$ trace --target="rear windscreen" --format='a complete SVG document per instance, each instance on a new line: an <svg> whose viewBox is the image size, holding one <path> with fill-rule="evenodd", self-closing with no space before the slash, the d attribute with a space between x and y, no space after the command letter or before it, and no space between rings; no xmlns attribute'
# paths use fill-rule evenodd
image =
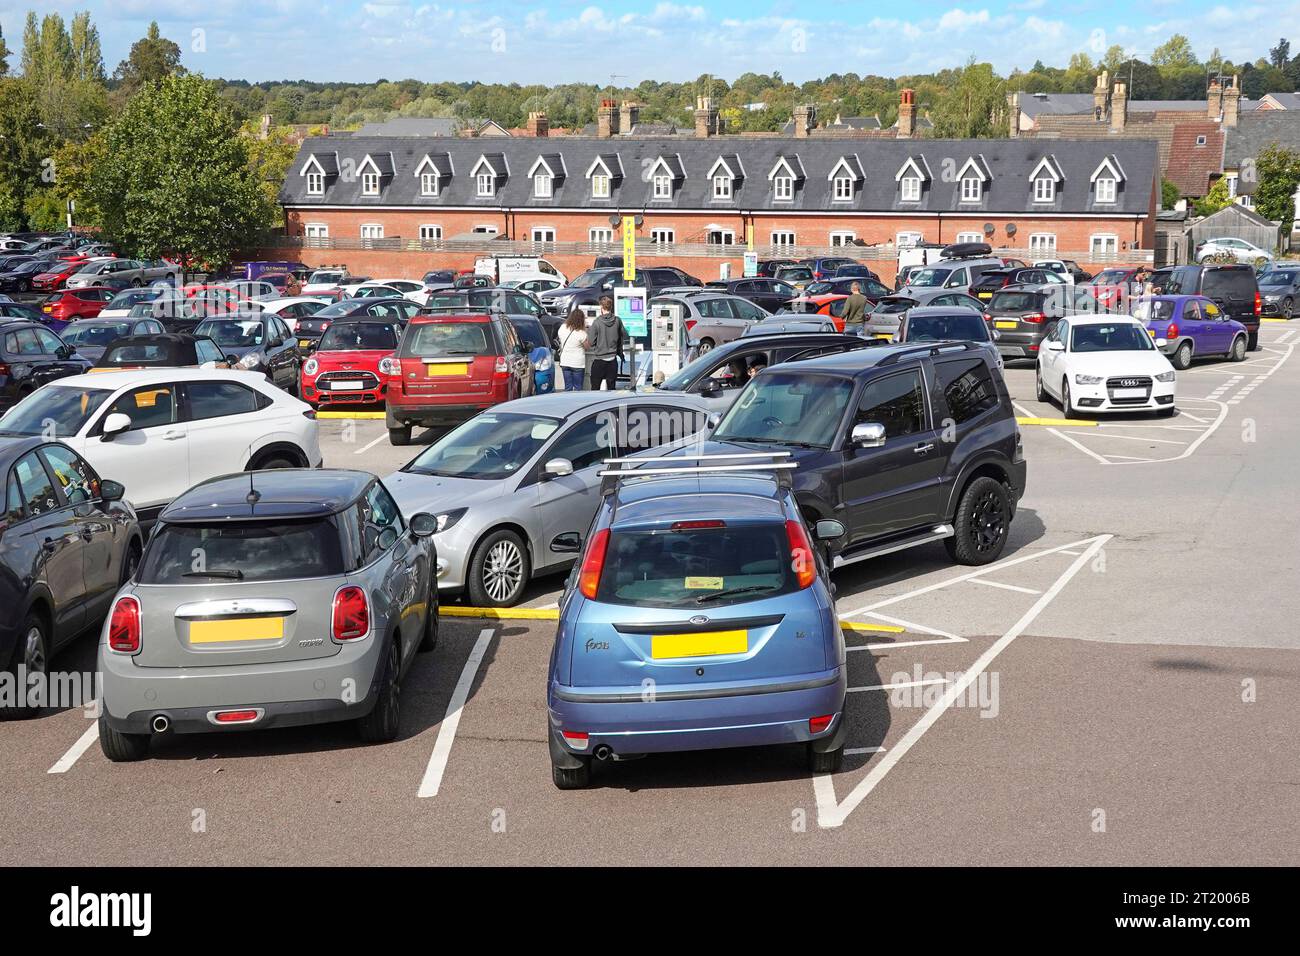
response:
<svg viewBox="0 0 1300 956"><path fill-rule="evenodd" d="M231 580L252 582L342 575L343 565L339 534L332 521L317 519L282 523L260 522L234 522L215 525L163 524L149 543L140 572L140 581L145 584L175 584Z"/></svg>
<svg viewBox="0 0 1300 956"><path fill-rule="evenodd" d="M172 356L170 348L165 345L141 343L112 348L106 351L101 360L100 365L119 364L128 364L142 362L166 362L171 360Z"/></svg>
<svg viewBox="0 0 1300 956"><path fill-rule="evenodd" d="M1021 292L1000 292L994 294L988 307L992 310L1018 312L1031 312L1040 310L1040 298L1037 294Z"/></svg>
<svg viewBox="0 0 1300 956"><path fill-rule="evenodd" d="M421 322L408 327L398 354L405 357L427 357L447 355L491 355L496 354L490 327L486 322L449 322Z"/></svg>
<svg viewBox="0 0 1300 956"><path fill-rule="evenodd" d="M770 524L686 530L620 531L611 532L596 600L600 602L665 607L708 606L720 601L732 602L758 599L788 592L794 588L789 545L784 524Z"/></svg>
<svg viewBox="0 0 1300 956"><path fill-rule="evenodd" d="M979 315L917 316L913 313L907 321L905 340L909 342L920 342L949 340L982 342L990 341L988 328L983 318Z"/></svg>
<svg viewBox="0 0 1300 956"><path fill-rule="evenodd" d="M1247 300L1253 300L1257 290L1257 286L1254 274L1249 269L1206 269L1203 273L1201 294L1208 297Z"/></svg>
<svg viewBox="0 0 1300 956"><path fill-rule="evenodd" d="M319 345L319 351L344 350L391 350L396 348L399 336L398 327L394 325L378 323L367 323L345 324L333 324L324 332Z"/></svg>

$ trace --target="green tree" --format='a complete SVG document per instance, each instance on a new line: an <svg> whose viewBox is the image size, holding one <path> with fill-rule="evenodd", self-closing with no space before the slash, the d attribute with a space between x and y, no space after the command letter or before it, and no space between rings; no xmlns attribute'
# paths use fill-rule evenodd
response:
<svg viewBox="0 0 1300 956"><path fill-rule="evenodd" d="M1003 83L994 73L989 63L976 63L972 58L937 99L932 114L935 135L944 138L970 138L1008 135L1005 120L1006 103Z"/></svg>
<svg viewBox="0 0 1300 956"><path fill-rule="evenodd" d="M1181 197L1181 192L1176 184L1167 179L1162 178L1161 183L1161 208L1166 209L1173 209Z"/></svg>
<svg viewBox="0 0 1300 956"><path fill-rule="evenodd" d="M1280 222L1287 230L1295 218L1295 194L1300 182L1300 154L1274 143L1263 149L1253 163L1256 180L1254 199L1256 211L1267 219ZM1242 175L1247 172L1243 168Z"/></svg>
<svg viewBox="0 0 1300 956"><path fill-rule="evenodd" d="M3 36L3 30L0 28L0 77L6 76L9 70L8 59L11 52L7 46Z"/></svg>
<svg viewBox="0 0 1300 956"><path fill-rule="evenodd" d="M9 77L0 79L0 229L21 229L24 223L24 203L29 193L51 178L52 168L48 161L54 149L51 133L40 125L38 98L32 85L24 79Z"/></svg>
<svg viewBox="0 0 1300 956"><path fill-rule="evenodd" d="M25 19L20 66L21 74L29 80L36 79L39 68L40 50L40 33L38 20L35 12L29 10Z"/></svg>
<svg viewBox="0 0 1300 956"><path fill-rule="evenodd" d="M132 45L127 58L120 63L114 74L114 78L120 81L126 93L131 95L145 85L173 75L183 75L186 71L180 64L181 51L177 44L161 35L157 22L153 20L149 26L146 36Z"/></svg>
<svg viewBox="0 0 1300 956"><path fill-rule="evenodd" d="M224 267L234 251L252 244L270 217L266 195L250 163L247 140L239 135L235 117L211 84L201 76L170 76L144 87L104 132L102 152L87 185L103 234L129 254L144 258L175 255L187 270L201 263L205 269Z"/></svg>
<svg viewBox="0 0 1300 956"><path fill-rule="evenodd" d="M1271 48L1269 52L1269 61L1274 67L1279 69L1283 68L1288 61L1290 56L1290 45L1288 39L1282 38L1275 47Z"/></svg>
<svg viewBox="0 0 1300 956"><path fill-rule="evenodd" d="M101 83L106 79L99 34L97 29L91 22L89 12L81 12L73 16L70 29L70 43L72 54L72 75L75 80Z"/></svg>
<svg viewBox="0 0 1300 956"><path fill-rule="evenodd" d="M1158 67L1180 67L1197 65L1198 61L1187 37L1181 34L1175 34L1167 41L1154 50L1151 57L1151 63Z"/></svg>
<svg viewBox="0 0 1300 956"><path fill-rule="evenodd" d="M1211 188L1205 197L1194 201L1194 210L1197 216L1207 216L1228 206L1232 201L1228 194L1226 177L1220 177Z"/></svg>

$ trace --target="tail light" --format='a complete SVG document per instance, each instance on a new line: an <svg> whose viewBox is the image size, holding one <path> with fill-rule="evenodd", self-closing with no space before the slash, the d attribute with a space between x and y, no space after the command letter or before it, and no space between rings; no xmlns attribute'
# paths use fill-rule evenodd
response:
<svg viewBox="0 0 1300 956"><path fill-rule="evenodd" d="M834 720L834 714L818 716L809 718L808 725L810 734L818 734L824 732Z"/></svg>
<svg viewBox="0 0 1300 956"><path fill-rule="evenodd" d="M255 721L259 718L259 711L254 709L248 709L244 710L222 711L212 716L216 723L243 723Z"/></svg>
<svg viewBox="0 0 1300 956"><path fill-rule="evenodd" d="M1254 298L1254 313L1257 317L1261 315L1262 303L1260 292L1256 291Z"/></svg>
<svg viewBox="0 0 1300 956"><path fill-rule="evenodd" d="M991 313L985 312L982 316L986 323L990 323L993 321L993 317Z"/></svg>
<svg viewBox="0 0 1300 956"><path fill-rule="evenodd" d="M380 360L378 367L379 372L384 375L395 376L401 374L401 368L400 361L393 356L388 356Z"/></svg>
<svg viewBox="0 0 1300 956"><path fill-rule="evenodd" d="M4 363L0 363L0 375L6 375L10 374L10 368L8 364Z"/></svg>
<svg viewBox="0 0 1300 956"><path fill-rule="evenodd" d="M332 636L335 641L344 642L358 639L366 636L370 630L368 601L364 590L357 586L345 586L338 589L334 595L332 614Z"/></svg>
<svg viewBox="0 0 1300 956"><path fill-rule="evenodd" d="M726 528L726 521L709 519L711 520L694 520L674 522L669 528L673 531Z"/></svg>
<svg viewBox="0 0 1300 956"><path fill-rule="evenodd" d="M1174 322L1170 322L1165 333L1165 337L1170 339L1178 337L1179 332L1178 325Z"/></svg>
<svg viewBox="0 0 1300 956"><path fill-rule="evenodd" d="M1022 321L1033 324L1040 324L1045 321L1046 317L1044 313L1038 312L1031 312L1020 317Z"/></svg>
<svg viewBox="0 0 1300 956"><path fill-rule="evenodd" d="M589 742L589 734L585 732L571 731L566 730L561 732L563 738L568 745L574 749L585 750Z"/></svg>
<svg viewBox="0 0 1300 956"><path fill-rule="evenodd" d="M697 320L693 319L687 319L685 323L686 328L687 332L691 331L697 323Z"/></svg>
<svg viewBox="0 0 1300 956"><path fill-rule="evenodd" d="M802 589L811 585L816 576L815 556L805 528L799 521L787 520L785 526L790 549L791 565L795 573L798 586Z"/></svg>
<svg viewBox="0 0 1300 956"><path fill-rule="evenodd" d="M495 360L494 371L495 376L500 377L504 377L509 375L509 364L506 356L497 356Z"/></svg>
<svg viewBox="0 0 1300 956"><path fill-rule="evenodd" d="M610 531L606 528L599 531L593 536L583 560L579 580L579 590L587 598L594 599L598 588L607 550Z"/></svg>
<svg viewBox="0 0 1300 956"><path fill-rule="evenodd" d="M141 614L138 600L131 596L122 596L115 604L110 616L108 634L108 643L111 650L119 653L130 654L138 653L141 648Z"/></svg>

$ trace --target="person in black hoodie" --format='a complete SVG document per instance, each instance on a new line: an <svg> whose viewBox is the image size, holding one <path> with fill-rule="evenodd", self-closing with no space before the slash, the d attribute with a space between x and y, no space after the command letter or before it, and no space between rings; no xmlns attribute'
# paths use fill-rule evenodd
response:
<svg viewBox="0 0 1300 956"><path fill-rule="evenodd" d="M622 322L614 313L614 303L612 297L604 296L600 299L601 312L592 323L588 330L588 341L586 347L593 359L590 374L591 388L600 390L604 382L607 390L615 390L620 355L622 354L622 341L625 334Z"/></svg>

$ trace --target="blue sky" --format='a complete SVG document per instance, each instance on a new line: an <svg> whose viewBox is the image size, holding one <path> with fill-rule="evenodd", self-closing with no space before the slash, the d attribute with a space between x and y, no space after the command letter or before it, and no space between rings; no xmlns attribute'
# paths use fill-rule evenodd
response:
<svg viewBox="0 0 1300 956"><path fill-rule="evenodd" d="M1141 56L1176 32L1188 34L1199 57L1207 58L1215 47L1232 60L1257 59L1287 31L1278 24L1299 24L1300 2L1223 3L1212 0L1073 0L1006 0L960 4L919 0L890 4L839 0L575 2L372 0L90 0L29 2L0 0L0 25L11 49L19 45L25 11L71 13L88 8L99 28L110 73L153 18L182 48L186 68L212 76L258 80L293 78L357 81L409 78L544 83L583 81L631 85L646 79L681 81L707 73L730 79L745 71L778 72L796 83L835 72L902 74L959 65L972 54L1003 71L1038 60L1063 67L1074 51L1099 52L1116 43ZM1291 39L1300 52L1299 25Z"/></svg>

